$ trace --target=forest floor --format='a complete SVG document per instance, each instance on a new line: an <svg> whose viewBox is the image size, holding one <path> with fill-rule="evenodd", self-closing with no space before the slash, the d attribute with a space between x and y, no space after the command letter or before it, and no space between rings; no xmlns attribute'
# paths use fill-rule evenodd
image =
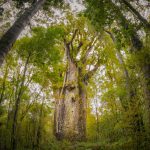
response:
<svg viewBox="0 0 150 150"><path fill-rule="evenodd" d="M129 146L132 146L128 143L129 144L125 143L123 144L116 142L112 144L109 143L109 144L98 142L75 142L71 143L67 141L60 142L56 141L58 142L55 141L51 146L52 150L131 150L133 149Z"/></svg>

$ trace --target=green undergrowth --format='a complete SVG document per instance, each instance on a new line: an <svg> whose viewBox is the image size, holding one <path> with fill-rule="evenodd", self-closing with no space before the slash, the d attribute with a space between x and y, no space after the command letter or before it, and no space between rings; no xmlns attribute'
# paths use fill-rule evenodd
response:
<svg viewBox="0 0 150 150"><path fill-rule="evenodd" d="M115 142L110 144L111 143L92 142L86 141L88 142L72 142L72 143L68 141L57 141L53 140L52 142L51 140L50 146L50 150L131 150L133 149L133 145L128 141L124 142L124 143L120 141L119 142Z"/></svg>

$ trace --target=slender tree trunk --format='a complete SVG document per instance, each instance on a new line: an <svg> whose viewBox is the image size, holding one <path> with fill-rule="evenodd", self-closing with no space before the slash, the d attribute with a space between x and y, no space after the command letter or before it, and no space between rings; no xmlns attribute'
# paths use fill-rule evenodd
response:
<svg viewBox="0 0 150 150"><path fill-rule="evenodd" d="M146 121L147 130L149 130L150 128L150 65L149 60L148 60L144 58L142 59L145 61L141 62L140 61L142 60L139 60L138 64L141 69L141 72L143 75L144 80L141 82L144 82L144 88L143 86L144 91L145 99L144 98L146 111L147 120L146 118L147 122ZM132 29L130 33L130 38L132 45L131 53L132 55L136 55L143 50L143 42L142 42L137 34L137 31L134 29ZM119 12L117 13L120 14L120 18L119 23L124 29L125 30L129 30L130 24L128 21L122 14L118 7L114 5L115 9ZM149 34L149 30L148 32L146 28L145 32ZM149 136L150 138L150 134L149 132ZM141 58L143 55L142 53ZM150 56L146 57L149 58L149 57Z"/></svg>
<svg viewBox="0 0 150 150"><path fill-rule="evenodd" d="M2 87L0 97L0 106L1 104L3 101L3 100L5 93L6 85L6 81L8 74L8 68L9 70L8 65L7 63L5 73L4 75Z"/></svg>
<svg viewBox="0 0 150 150"><path fill-rule="evenodd" d="M96 130L97 134L96 139L98 142L99 138L99 132L100 134L99 125L99 114L98 107L99 109L98 104L98 99L99 99L97 95L94 101L95 103L95 107L96 111L95 109L96 117ZM98 94L98 91L97 92Z"/></svg>
<svg viewBox="0 0 150 150"><path fill-rule="evenodd" d="M137 100L136 95L135 87L134 90L131 84L131 80L127 69L121 53L120 54L120 50L116 48L116 54L119 62L122 68L123 74L124 72L124 76L126 83L127 100L128 99L127 103L122 103L123 106L126 112L132 110L133 114L131 112L131 115L129 117L131 118L131 122L130 123L132 126L132 131L134 136L133 137L134 142L135 140L135 145L133 146L136 146L138 150L141 147L139 147L141 143L140 142L140 138L143 133L144 129L144 125L142 116L138 111L136 107L136 103L138 103L134 100ZM116 40L112 33L108 31L106 31L111 37L114 43L115 44L116 44Z"/></svg>
<svg viewBox="0 0 150 150"><path fill-rule="evenodd" d="M148 60L144 58L142 59L145 61L141 62L140 61L142 60L139 60L139 64L138 64L141 69L141 73L143 74L144 81L141 82L144 82L144 86L143 89L144 87L145 101L145 106L147 114L147 121L148 119L147 124L148 128L150 128L150 65L149 60ZM136 30L134 29L132 29L130 33L130 37L132 45L131 53L132 55L136 55L143 50L143 43L140 39L138 35ZM116 5L113 5L115 9L116 11L117 9L120 19L118 23L125 29L123 30L129 30L130 24L126 18L124 16L120 10ZM135 14L136 16L136 13L138 17L138 12L136 12L134 11L132 7L131 9L132 6L128 6ZM123 2L127 5L131 5L125 0L122 0L120 1L125 1ZM145 22L145 26L146 24L149 28L149 22L148 24L146 20ZM149 30L148 32L146 28L145 32L148 34L149 34ZM142 53L141 58L143 55ZM150 56L146 57L149 58L149 57ZM140 15L139 18L140 20ZM142 23L142 20L141 21ZM144 21L143 22L144 24Z"/></svg>
<svg viewBox="0 0 150 150"><path fill-rule="evenodd" d="M144 82L143 86L144 85L145 100L145 104L147 112L147 116L148 122L147 120L148 126L147 126L149 129L149 133L150 131L150 64L145 64L142 68L144 79L143 83Z"/></svg>
<svg viewBox="0 0 150 150"><path fill-rule="evenodd" d="M41 150L40 149L40 142L42 134L41 130L42 128L42 124L43 110L44 102L44 98L43 98L40 110L39 115L39 117L37 129L35 139L34 148L33 149Z"/></svg>
<svg viewBox="0 0 150 150"><path fill-rule="evenodd" d="M29 8L19 17L8 31L4 34L0 40L0 66L1 66L3 62L5 57L8 53L9 51L12 47L15 42L24 28L28 25L31 19L42 6L45 2L47 0L39 0Z"/></svg>
<svg viewBox="0 0 150 150"><path fill-rule="evenodd" d="M129 74L124 61L121 53L119 49L117 47L116 49L116 55L122 69L124 75L126 86L127 98L129 101L125 104L123 104L123 106L125 110L129 109L129 105L132 103L133 103L134 100L133 100L135 97L134 98L135 94L135 90L133 90L131 83ZM106 31L110 36L111 37L113 42L115 43L113 44L117 44L116 40L114 36L111 32L107 31Z"/></svg>
<svg viewBox="0 0 150 150"><path fill-rule="evenodd" d="M142 63L140 59L138 63L139 65L139 66L141 69L142 75L143 73L143 79L145 80L141 81L145 84L143 84L144 86L143 85L145 100L145 104L147 120L146 126L149 132L149 139L150 137L150 64L148 59L146 59L150 57L148 56L149 54L148 53L147 58L144 58L143 56L144 63L143 61ZM144 48L143 44L137 35L135 31L134 31L133 35L131 37L134 48L135 55L138 55L138 53L143 51L142 47L143 48ZM140 45L142 46L140 47L138 46L138 42L139 43L141 43ZM136 42L137 44L135 44Z"/></svg>
<svg viewBox="0 0 150 150"><path fill-rule="evenodd" d="M27 66L29 62L30 54L29 55L27 58L25 65L22 79L19 92L16 100L15 103L14 113L13 118L12 128L11 137L11 150L16 150L17 146L17 142L16 138L18 137L16 137L17 123L18 114L21 98L21 97L23 93L23 88L25 80L26 73L27 69Z"/></svg>

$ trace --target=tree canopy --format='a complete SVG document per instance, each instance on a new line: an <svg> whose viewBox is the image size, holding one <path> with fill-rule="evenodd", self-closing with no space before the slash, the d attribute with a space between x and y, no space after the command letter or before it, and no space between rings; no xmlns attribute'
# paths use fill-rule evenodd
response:
<svg viewBox="0 0 150 150"><path fill-rule="evenodd" d="M5 150L82 150L90 149L93 150L149 150L150 134L150 36L149 32L150 26L150 0L139 1L127 0L86 0L82 1L76 0L71 1L53 0L14 0L12 1L1 1L0 10L0 36L0 96L0 149ZM8 22L7 15L11 18Z"/></svg>

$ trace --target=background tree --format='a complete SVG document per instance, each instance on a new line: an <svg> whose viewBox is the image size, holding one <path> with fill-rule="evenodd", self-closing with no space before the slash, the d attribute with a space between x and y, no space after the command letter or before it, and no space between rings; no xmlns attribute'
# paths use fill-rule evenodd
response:
<svg viewBox="0 0 150 150"><path fill-rule="evenodd" d="M25 11L15 22L5 34L1 37L0 42L0 64L1 66L4 60L4 58L12 47L15 42L24 28L30 23L30 21L32 18L37 12L44 4L47 1L45 0L38 0L40 1L36 1L26 10ZM16 4L21 5L22 5L24 1L20 1ZM54 2L50 2L50 3L54 3L55 4L57 2L58 4L58 1L53 1Z"/></svg>

